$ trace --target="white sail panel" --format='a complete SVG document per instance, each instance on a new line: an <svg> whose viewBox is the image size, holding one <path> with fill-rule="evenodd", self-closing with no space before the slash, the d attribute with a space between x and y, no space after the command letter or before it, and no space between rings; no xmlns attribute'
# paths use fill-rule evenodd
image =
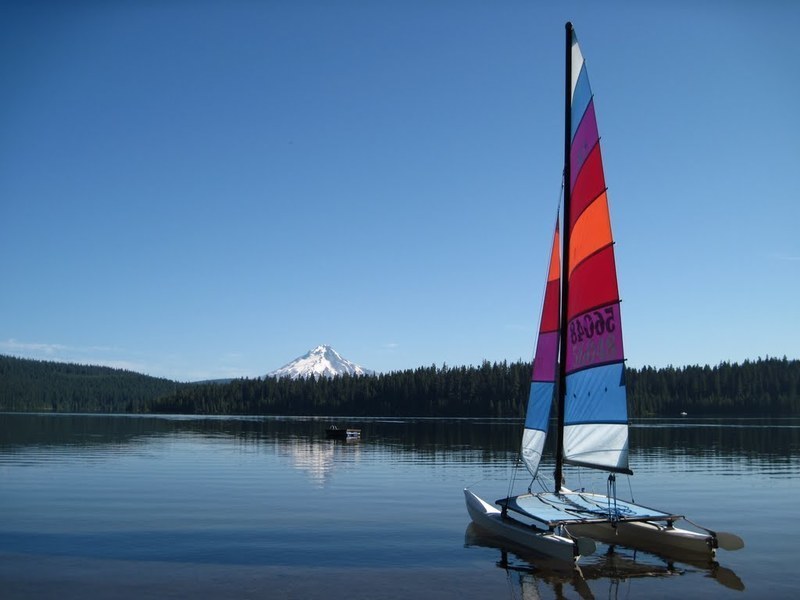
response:
<svg viewBox="0 0 800 600"><path fill-rule="evenodd" d="M571 51L571 95L574 95L575 90L578 78L580 74L584 61L577 39L577 38L573 32Z"/></svg>
<svg viewBox="0 0 800 600"><path fill-rule="evenodd" d="M612 471L623 472L629 472L628 461L628 424L605 424L589 423L587 424L567 425L564 429L564 451L565 461L572 464L579 464Z"/></svg>
<svg viewBox="0 0 800 600"><path fill-rule="evenodd" d="M538 429L530 429L526 428L523 433L522 446L522 452L523 462L533 477L536 476L541 459L543 449L546 437L546 431Z"/></svg>

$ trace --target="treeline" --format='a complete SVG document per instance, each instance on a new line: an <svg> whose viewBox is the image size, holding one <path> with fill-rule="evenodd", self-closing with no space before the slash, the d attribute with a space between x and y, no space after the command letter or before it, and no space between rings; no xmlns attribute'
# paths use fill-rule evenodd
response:
<svg viewBox="0 0 800 600"><path fill-rule="evenodd" d="M346 376L320 380L256 379L237 380L225 386L213 385L181 387L173 397L162 399L149 407L153 412L215 414L398 416L483 417L523 417L529 390L530 364L521 362L484 363L479 367L427 367L368 377ZM800 412L800 361L783 358L746 361L742 364L723 363L714 367L704 366L626 369L630 417L679 415L682 411L697 415L754 416L774 416L795 415Z"/></svg>
<svg viewBox="0 0 800 600"><path fill-rule="evenodd" d="M26 359L0 355L0 410L8 411L55 412L131 413L146 412L150 403L160 398L174 394L179 385L170 380L152 377L121 369Z"/></svg>
<svg viewBox="0 0 800 600"><path fill-rule="evenodd" d="M228 383L182 384L116 369L52 363L0 356L0 410L19 411L166 413L174 414L469 417L523 417L529 389L530 364L522 362L483 363L480 367L425 367L372 376L341 376L330 379L239 379ZM714 367L704 366L626 369L630 417L675 416L685 411L693 416L787 416L800 414L800 360L766 358L740 364L722 363Z"/></svg>
<svg viewBox="0 0 800 600"><path fill-rule="evenodd" d="M650 367L626 370L627 383L635 416L675 414L683 411L694 414L756 416L760 415L781 416L797 416L800 412L800 360L789 360L785 357L781 359L769 358L752 361L746 360L741 364L724 362L714 367L704 366L671 367L656 369Z"/></svg>
<svg viewBox="0 0 800 600"><path fill-rule="evenodd" d="M523 414L527 399L531 367L524 363L485 363L481 366L450 368L433 366L369 376L339 376L332 378L294 380L285 378L245 379L236 380L226 385L207 384L181 387L173 397L165 398L150 405L150 410L156 412L184 414L297 415L484 417L515 417Z"/></svg>

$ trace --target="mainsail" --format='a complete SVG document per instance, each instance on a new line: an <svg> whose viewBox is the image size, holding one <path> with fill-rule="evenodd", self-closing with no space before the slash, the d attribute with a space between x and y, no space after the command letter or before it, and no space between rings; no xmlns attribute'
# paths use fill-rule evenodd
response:
<svg viewBox="0 0 800 600"><path fill-rule="evenodd" d="M541 317L535 357L533 364L530 390L522 443L522 455L524 463L532 476L536 476L545 440L557 375L557 366L559 342L560 274L560 246L558 222L556 222Z"/></svg>
<svg viewBox="0 0 800 600"><path fill-rule="evenodd" d="M573 33L571 49L571 142L569 148L569 214L565 216L565 228L569 228L567 268L568 288L566 312L567 324L562 339L566 342L563 452L564 462L617 472L628 472L628 429L620 307L613 243L597 125L592 94L585 63Z"/></svg>

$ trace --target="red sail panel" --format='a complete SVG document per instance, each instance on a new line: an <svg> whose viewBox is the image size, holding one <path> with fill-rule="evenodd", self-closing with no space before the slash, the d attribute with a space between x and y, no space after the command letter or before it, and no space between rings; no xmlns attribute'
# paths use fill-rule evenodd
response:
<svg viewBox="0 0 800 600"><path fill-rule="evenodd" d="M555 331L559 330L560 292L561 283L560 278L561 265L560 267L560 250L559 252L560 239L558 225L556 225L551 250L551 254L541 320L540 325L540 333Z"/></svg>
<svg viewBox="0 0 800 600"><path fill-rule="evenodd" d="M560 299L560 238L558 224L556 224L551 251L551 255L540 324L538 342L532 372L532 380L554 382L556 377L556 368L558 357L558 346Z"/></svg>
<svg viewBox="0 0 800 600"><path fill-rule="evenodd" d="M571 203L569 219L569 226L573 227L577 218L593 200L597 198L606 189L599 143L595 144L583 164L575 180L571 193Z"/></svg>
<svg viewBox="0 0 800 600"><path fill-rule="evenodd" d="M613 246L609 245L600 251L592 255L576 266L569 279L568 319L571 323L573 318L591 309L608 305L619 300Z"/></svg>
<svg viewBox="0 0 800 600"><path fill-rule="evenodd" d="M558 331L559 319L560 279L548 281L546 286L544 302L540 327L540 333Z"/></svg>

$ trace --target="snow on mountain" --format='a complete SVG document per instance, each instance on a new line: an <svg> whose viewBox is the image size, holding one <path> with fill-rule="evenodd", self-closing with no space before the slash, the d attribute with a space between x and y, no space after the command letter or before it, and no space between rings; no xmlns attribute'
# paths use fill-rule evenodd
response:
<svg viewBox="0 0 800 600"><path fill-rule="evenodd" d="M294 379L313 377L332 377L345 374L356 375L364 375L373 374L374 372L364 368L344 358L330 346L320 345L280 368L269 373L268 377L288 377Z"/></svg>

